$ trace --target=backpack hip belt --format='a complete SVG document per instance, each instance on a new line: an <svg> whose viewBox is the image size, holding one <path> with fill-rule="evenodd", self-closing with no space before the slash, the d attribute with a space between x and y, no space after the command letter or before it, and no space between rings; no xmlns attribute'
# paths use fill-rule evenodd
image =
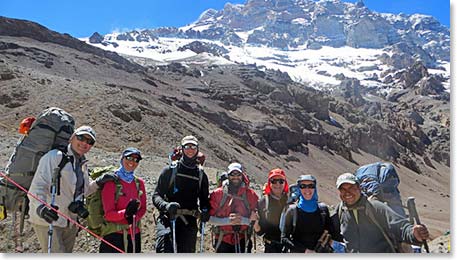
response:
<svg viewBox="0 0 457 260"><path fill-rule="evenodd" d="M195 210L183 209L178 209L177 212L177 216L191 216L197 218L199 218L200 214L200 212L198 210L194 209Z"/></svg>
<svg viewBox="0 0 457 260"><path fill-rule="evenodd" d="M248 234L247 233L247 229L243 231L224 230L217 226L213 229L213 233L218 233L217 242L215 246L215 250L217 251L219 247L222 242L224 236L228 234L240 233L243 232L245 237L245 243L247 243ZM247 249L246 247L245 250Z"/></svg>

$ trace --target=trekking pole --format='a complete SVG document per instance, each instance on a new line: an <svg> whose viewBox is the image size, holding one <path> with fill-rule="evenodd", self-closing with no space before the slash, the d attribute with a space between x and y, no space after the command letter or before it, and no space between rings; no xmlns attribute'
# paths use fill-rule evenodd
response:
<svg viewBox="0 0 457 260"><path fill-rule="evenodd" d="M133 221L131 226L132 230L132 234L131 237L133 253L136 253L136 215L135 213L132 217Z"/></svg>
<svg viewBox="0 0 457 260"><path fill-rule="evenodd" d="M204 247L203 248L204 242L204 238L205 226L205 222L201 222L201 229L200 234L201 232L200 247L200 253L203 253Z"/></svg>
<svg viewBox="0 0 457 260"><path fill-rule="evenodd" d="M420 219L418 214L417 211L415 203L415 198L413 197L408 197L407 202L407 203L408 210L411 218L411 215L415 220L416 224L421 225ZM429 252L430 254L428 245L425 239L423 242L424 248L428 254Z"/></svg>
<svg viewBox="0 0 457 260"><path fill-rule="evenodd" d="M52 182L50 190L51 194L51 204L50 202L51 207L53 207L55 202L56 194L59 193L60 189L59 185L60 183L60 170L57 166L54 170L52 178ZM52 245L53 230L53 226L52 221L49 225L48 236L48 251L49 255L51 253Z"/></svg>
<svg viewBox="0 0 457 260"><path fill-rule="evenodd" d="M254 251L256 254L256 232L252 232L254 231L254 227L255 221L251 221L249 227L248 231L249 237L253 236L253 245ZM246 248L245 251L246 252L247 252Z"/></svg>
<svg viewBox="0 0 457 260"><path fill-rule="evenodd" d="M176 225L176 218L174 218L171 220L172 228L173 244L173 253L177 253L176 235L175 227Z"/></svg>
<svg viewBox="0 0 457 260"><path fill-rule="evenodd" d="M235 253L241 253L240 243L239 232L241 227L238 225L234 225L233 228L234 232L235 244Z"/></svg>

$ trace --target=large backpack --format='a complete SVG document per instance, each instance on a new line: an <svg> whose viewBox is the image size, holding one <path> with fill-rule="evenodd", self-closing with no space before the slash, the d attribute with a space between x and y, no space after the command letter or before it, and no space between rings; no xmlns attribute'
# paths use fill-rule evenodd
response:
<svg viewBox="0 0 457 260"><path fill-rule="evenodd" d="M68 159L65 155L69 140L74 131L75 122L73 117L62 109L55 107L51 107L41 112L28 130L24 132L20 129L24 134L19 140L11 156L5 169L6 175L24 188L28 190L32 181L39 162L42 156L52 149L60 149L64 154L64 158ZM10 210L16 212L20 207L23 212L22 219L26 213L24 211L28 206L28 202L26 194L6 179L0 177L0 204ZM63 168L65 161L59 163L59 169Z"/></svg>
<svg viewBox="0 0 457 260"><path fill-rule="evenodd" d="M402 203L400 192L398 188L400 181L399 177L394 167L391 163L376 162L376 163L365 165L356 170L355 175L359 181L363 193L370 198L375 198L383 202L387 203L388 206L398 214L402 216L406 216Z"/></svg>
<svg viewBox="0 0 457 260"><path fill-rule="evenodd" d="M127 230L130 226L126 224L118 224L111 222L106 221L104 218L104 212L101 195L101 189L100 189L86 197L86 205L89 212L89 216L87 218L87 225L88 229L92 231L96 234L100 236L104 236L108 234L123 230ZM97 167L91 170L90 177L94 180L98 177L106 173L111 173L118 169L116 166L107 166L103 167ZM122 185L119 180L114 181L116 186L115 201L116 203L118 199L123 193L122 190ZM142 191L140 187L140 181L135 177L134 179L138 193L138 200L142 194Z"/></svg>

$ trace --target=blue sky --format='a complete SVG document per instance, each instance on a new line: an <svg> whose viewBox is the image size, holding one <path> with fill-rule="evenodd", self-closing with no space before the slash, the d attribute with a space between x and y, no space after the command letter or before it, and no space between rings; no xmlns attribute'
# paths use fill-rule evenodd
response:
<svg viewBox="0 0 457 260"><path fill-rule="evenodd" d="M123 30L153 28L163 26L171 26L180 27L195 21L204 10L211 8L218 10L222 9L226 2L245 4L246 0L153 0L123 1L119 0L101 1L87 0L67 1L45 0L4 0L0 5L0 16L30 20L41 24L52 30L62 33L68 33L75 37L87 37L96 31L102 34L106 34L116 30ZM365 5L373 11L381 12L398 13L402 12L406 14L419 13L431 15L438 19L441 23L449 27L450 23L450 0L365 0ZM356 2L356 0L344 0L348 2Z"/></svg>

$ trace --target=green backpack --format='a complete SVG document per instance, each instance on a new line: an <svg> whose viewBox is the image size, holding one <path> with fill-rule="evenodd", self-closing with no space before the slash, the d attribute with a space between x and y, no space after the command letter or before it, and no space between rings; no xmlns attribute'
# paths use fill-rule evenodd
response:
<svg viewBox="0 0 457 260"><path fill-rule="evenodd" d="M97 191L89 195L86 199L86 205L89 212L89 216L87 218L87 225L88 229L92 231L96 234L100 236L104 236L108 234L123 230L127 230L129 228L129 224L120 224L109 222L104 219L104 213L101 196L101 189L98 189ZM119 167L113 166L107 166L103 167L97 167L92 170L89 176L94 180L98 177L106 173L110 173L115 171ZM120 195L122 195L122 185L119 181L115 181L116 187L115 201L117 201ZM140 183L136 176L135 179L136 186L138 193L138 197L142 196L142 192L140 188Z"/></svg>

